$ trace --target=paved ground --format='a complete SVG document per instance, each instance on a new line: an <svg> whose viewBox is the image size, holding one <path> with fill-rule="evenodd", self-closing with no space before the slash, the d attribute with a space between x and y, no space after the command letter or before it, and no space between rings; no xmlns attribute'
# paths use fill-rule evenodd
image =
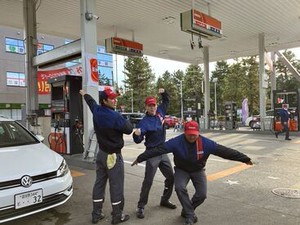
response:
<svg viewBox="0 0 300 225"><path fill-rule="evenodd" d="M254 160L255 166L246 166L240 163L225 160L211 155L207 164L208 186L208 199L196 210L199 220L197 224L216 225L295 225L300 224L300 137L299 133L293 133L292 141L285 141L281 135L277 140L272 132L231 132L209 131L202 134L220 143L236 149L249 155ZM135 225L139 224L152 225L179 225L184 222L180 215L181 208L175 193L173 195L171 200L178 205L178 209L172 210L159 207L159 202L163 187L163 178L160 172L157 172L145 213L146 218L142 220L135 217L135 210L144 173L144 168L143 164L133 167L129 165L144 148L142 144L137 145L133 143L130 136L126 136L123 154L125 162L125 195L126 199L125 210L131 215L131 219L124 224ZM4 225L82 225L91 224L91 192L95 177L94 164L82 160L81 155L65 156L74 175L74 195L65 205L29 217L6 223ZM107 195L104 211L107 217L97 224L110 225L110 199ZM292 189L289 193L293 198L285 197L272 193L279 188ZM168 130L168 138L178 134ZM190 194L194 189L189 185ZM278 192L283 194L288 196L286 192Z"/></svg>

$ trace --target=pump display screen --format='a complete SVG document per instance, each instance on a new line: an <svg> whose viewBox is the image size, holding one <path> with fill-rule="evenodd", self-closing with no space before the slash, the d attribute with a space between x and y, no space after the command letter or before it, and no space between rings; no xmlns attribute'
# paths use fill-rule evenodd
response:
<svg viewBox="0 0 300 225"><path fill-rule="evenodd" d="M297 94L296 90L295 92L290 91L292 92L278 92L274 95L275 105L274 103L275 108L282 108L282 104L288 104L289 107L287 108L296 108L297 106Z"/></svg>
<svg viewBox="0 0 300 225"><path fill-rule="evenodd" d="M63 99L63 93L64 95L63 87L61 86L57 87L52 87L52 91L51 89L52 95L52 100L58 100Z"/></svg>

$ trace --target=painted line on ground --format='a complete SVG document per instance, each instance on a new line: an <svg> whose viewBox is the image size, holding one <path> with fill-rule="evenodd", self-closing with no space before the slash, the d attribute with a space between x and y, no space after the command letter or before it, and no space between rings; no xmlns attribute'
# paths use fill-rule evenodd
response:
<svg viewBox="0 0 300 225"><path fill-rule="evenodd" d="M293 189L300 189L300 182L298 183L297 183L291 186L290 188Z"/></svg>
<svg viewBox="0 0 300 225"><path fill-rule="evenodd" d="M208 181L213 181L230 175L241 171L247 169L251 168L252 166L244 164L240 164L242 165L238 165L234 167L212 174L208 175L207 178Z"/></svg>
<svg viewBox="0 0 300 225"><path fill-rule="evenodd" d="M72 177L77 177L86 175L84 174L86 173L82 173L80 172L75 170L71 170L71 173Z"/></svg>
<svg viewBox="0 0 300 225"><path fill-rule="evenodd" d="M207 175L207 180L209 181L213 181L230 175L241 171L253 167L245 164L242 164L219 172L212 174ZM73 178L83 176L86 174L75 170L71 170L71 174ZM300 183L293 185L292 188L300 188ZM133 163L130 161L125 161L123 162L130 165ZM139 163L138 166L145 167L145 164L141 163Z"/></svg>
<svg viewBox="0 0 300 225"><path fill-rule="evenodd" d="M213 181L230 175L236 173L250 168L254 166L247 165L245 164L241 164L234 167L218 172L213 174L207 175L207 180L209 181ZM137 166L145 167L145 165L141 163L140 162ZM133 163L129 161L125 161L123 162L131 165Z"/></svg>

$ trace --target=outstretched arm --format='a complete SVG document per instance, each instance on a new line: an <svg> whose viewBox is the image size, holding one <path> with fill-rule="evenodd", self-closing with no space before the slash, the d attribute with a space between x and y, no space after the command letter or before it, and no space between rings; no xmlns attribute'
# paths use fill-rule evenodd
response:
<svg viewBox="0 0 300 225"><path fill-rule="evenodd" d="M244 163L248 165L253 165L253 163L250 158L246 155L238 151L219 144L217 144L216 148L216 152L213 153L213 154L223 158L226 159L243 162Z"/></svg>
<svg viewBox="0 0 300 225"><path fill-rule="evenodd" d="M147 150L140 154L137 158L131 165L132 166L136 165L141 162L145 161L153 157L165 154L171 152L171 150L169 150L163 146L159 146L161 147L157 147L150 150Z"/></svg>

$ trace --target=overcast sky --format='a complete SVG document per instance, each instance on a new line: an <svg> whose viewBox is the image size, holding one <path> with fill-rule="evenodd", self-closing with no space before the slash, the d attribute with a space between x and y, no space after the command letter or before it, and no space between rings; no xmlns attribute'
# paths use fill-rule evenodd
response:
<svg viewBox="0 0 300 225"><path fill-rule="evenodd" d="M167 70L171 73L175 72L173 71L181 70L185 72L185 71L189 64L176 61L157 58L155 57L147 56L148 60L153 72L156 74L157 78L160 76ZM115 77L118 81L119 86L122 86L122 82L124 79L123 70L124 72L124 56L118 55L116 60L115 56L114 59L114 68L117 68L117 71L114 71L114 74L118 74L117 78ZM293 49L288 49L290 50L296 55L296 59L300 60L300 48L295 48ZM210 69L209 67L210 72L214 70L214 64L216 63L210 63Z"/></svg>

